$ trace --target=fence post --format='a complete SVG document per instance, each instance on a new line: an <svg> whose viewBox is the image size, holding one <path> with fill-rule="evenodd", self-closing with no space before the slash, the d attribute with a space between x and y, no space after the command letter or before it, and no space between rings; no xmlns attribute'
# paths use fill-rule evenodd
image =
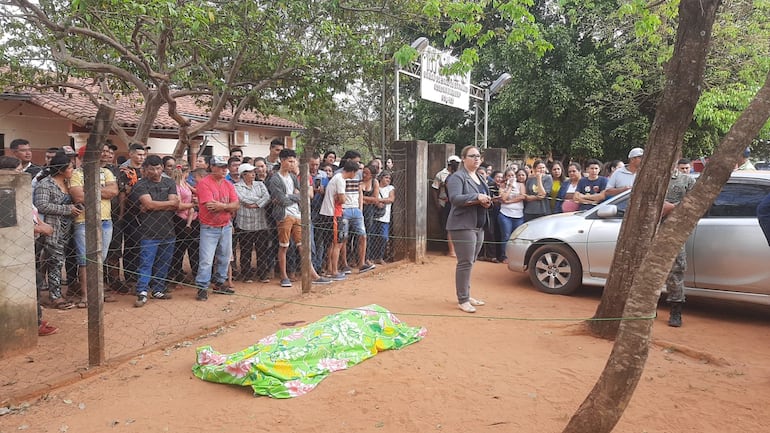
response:
<svg viewBox="0 0 770 433"><path fill-rule="evenodd" d="M102 277L101 242L101 192L99 156L106 138L110 132L115 112L114 108L107 105L101 104L96 115L93 127L87 142L85 156L82 166L84 176L85 220L86 232L86 267L88 314L88 339L89 365L93 366L102 365L105 359L103 307L104 290Z"/></svg>
<svg viewBox="0 0 770 433"><path fill-rule="evenodd" d="M301 200L300 205L302 232L302 244L300 248L301 276L301 293L310 293L312 284L312 254L311 247L312 243L311 234L311 227L310 200L312 197L309 188L310 181L309 176L309 160L315 152L316 146L320 136L320 129L316 127L311 130L310 138L301 155L300 174L299 179Z"/></svg>
<svg viewBox="0 0 770 433"><path fill-rule="evenodd" d="M405 211L405 215L402 221L394 225L394 241L397 260L406 258L411 261L418 263L424 262L426 253L427 215L426 209L429 204L426 201L428 184L427 180L427 141L417 140L419 141L396 141L393 145L393 153L405 155L404 167L405 173L404 185L397 186L394 207L399 207Z"/></svg>
<svg viewBox="0 0 770 433"><path fill-rule="evenodd" d="M33 349L36 345L38 336L36 284L35 274L34 229L32 217L32 204L33 200L30 174L0 170L0 241L3 246L0 256L0 312L0 358Z"/></svg>

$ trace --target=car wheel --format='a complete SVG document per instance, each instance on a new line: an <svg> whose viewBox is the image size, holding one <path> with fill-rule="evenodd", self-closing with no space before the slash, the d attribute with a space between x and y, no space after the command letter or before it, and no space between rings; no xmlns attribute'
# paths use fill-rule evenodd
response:
<svg viewBox="0 0 770 433"><path fill-rule="evenodd" d="M530 259L528 266L529 275L532 282L538 290L551 294L569 295L578 289L582 281L582 266L576 254L567 246L559 244L551 244L542 246L536 250Z"/></svg>

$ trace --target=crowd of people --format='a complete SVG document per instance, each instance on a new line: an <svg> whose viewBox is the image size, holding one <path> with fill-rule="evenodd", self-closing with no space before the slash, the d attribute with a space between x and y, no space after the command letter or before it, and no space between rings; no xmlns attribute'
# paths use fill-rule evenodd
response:
<svg viewBox="0 0 770 433"><path fill-rule="evenodd" d="M177 282L195 286L198 301L206 301L209 294L234 294L233 280L268 283L275 277L282 287L290 287L300 271L299 251L302 229L311 230L311 274L314 285L345 280L355 266L360 274L385 263L395 188L392 182L392 160L375 159L363 166L360 153L348 150L338 163L335 152L310 156L307 190L310 201L310 227L301 224L299 167L297 153L274 139L266 157L246 157L241 149L233 148L228 156L198 156L193 165L173 157L148 154L148 147L138 143L129 144L127 159L115 161L116 146L105 142L98 158L100 181L100 213L104 270L106 288L104 302L115 302L115 293L136 295L135 307L142 307L150 300L168 300ZM37 288L48 293L47 306L60 309L87 308L84 171L85 146L76 151L69 146L47 149L44 165L34 165L28 140L16 139L10 145L13 156L0 156L0 168L29 173L32 177ZM39 335L52 335L57 329L43 319L39 308Z"/></svg>
<svg viewBox="0 0 770 433"><path fill-rule="evenodd" d="M488 222L484 225L485 241L478 258L483 261L507 263L504 246L513 231L523 223L545 215L589 209L608 198L621 192L633 183L633 177L639 168L643 149L635 148L629 155L629 164L616 160L603 164L595 159L585 160L585 167L576 162L570 162L566 167L559 161L536 160L531 164L519 164L512 161L501 171L494 168L489 162L481 160L475 172L484 182L492 201L488 211ZM464 168L462 158L452 154L448 159L446 167L435 175L432 185L435 202L441 216L441 226L445 228L452 207L448 197L446 184L450 175ZM448 255L455 256L455 247L451 241L453 233L447 227ZM618 185L609 181L617 170Z"/></svg>

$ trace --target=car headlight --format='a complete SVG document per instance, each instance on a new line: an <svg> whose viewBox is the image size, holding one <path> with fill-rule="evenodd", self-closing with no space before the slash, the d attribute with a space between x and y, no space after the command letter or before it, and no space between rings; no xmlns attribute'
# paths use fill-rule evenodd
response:
<svg viewBox="0 0 770 433"><path fill-rule="evenodd" d="M527 229L528 225L528 223L524 223L515 229L512 233L510 239L512 239L516 238Z"/></svg>

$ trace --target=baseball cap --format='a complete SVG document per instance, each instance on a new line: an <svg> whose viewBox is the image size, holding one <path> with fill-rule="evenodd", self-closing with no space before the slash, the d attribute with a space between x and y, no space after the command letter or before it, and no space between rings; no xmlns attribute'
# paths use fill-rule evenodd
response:
<svg viewBox="0 0 770 433"><path fill-rule="evenodd" d="M631 149L628 155L628 157L629 159L643 156L643 152L644 153L642 148L634 148L632 149Z"/></svg>
<svg viewBox="0 0 770 433"><path fill-rule="evenodd" d="M252 166L254 165L248 163L244 163L239 166L238 171L239 175L241 175L245 172L248 171L253 171L255 170L255 166Z"/></svg>
<svg viewBox="0 0 770 433"><path fill-rule="evenodd" d="M73 148L72 146L66 145L67 146L62 146L62 150L65 155L69 157L73 157L77 155L77 154Z"/></svg>
<svg viewBox="0 0 770 433"><path fill-rule="evenodd" d="M448 158L447 162L449 163L454 162L460 163L461 161L461 160L458 156L454 155L452 155Z"/></svg>
<svg viewBox="0 0 770 433"><path fill-rule="evenodd" d="M222 156L212 156L210 160L210 165L213 166L225 167L228 166L227 158L226 158Z"/></svg>

